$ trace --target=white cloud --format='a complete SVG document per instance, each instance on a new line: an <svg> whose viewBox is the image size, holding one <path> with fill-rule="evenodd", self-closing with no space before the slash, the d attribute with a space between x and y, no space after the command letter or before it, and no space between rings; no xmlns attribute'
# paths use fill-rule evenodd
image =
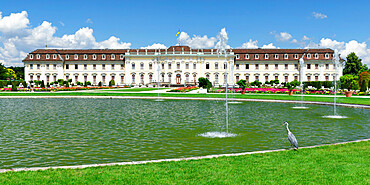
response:
<svg viewBox="0 0 370 185"><path fill-rule="evenodd" d="M273 49L278 48L272 44L274 43L271 43L267 45L263 45L262 48L263 49Z"/></svg>
<svg viewBox="0 0 370 185"><path fill-rule="evenodd" d="M91 24L93 24L93 22L89 17L86 21L86 23Z"/></svg>
<svg viewBox="0 0 370 185"><path fill-rule="evenodd" d="M29 25L29 21L27 17L27 11L22 11L24 12L12 14L8 16L2 17L0 11L0 62L4 63L7 66L21 66L23 65L22 61L29 52L39 48L45 48L46 43L49 48L61 48L70 49L74 48L85 49L102 49L107 48L114 49L131 48L131 43L121 42L119 38L112 36L109 39L98 42L93 35L93 29L86 27L80 29L73 34L67 35L63 35L61 38L54 35L57 31L57 27L53 26L52 23L45 21L40 25L33 28Z"/></svg>
<svg viewBox="0 0 370 185"><path fill-rule="evenodd" d="M278 41L282 41L283 42L288 41L293 38L292 35L286 32L280 32L280 34L275 34L275 36Z"/></svg>
<svg viewBox="0 0 370 185"><path fill-rule="evenodd" d="M193 37L191 37L185 32L181 32L178 38L178 42L179 41L181 45L186 45L191 47L192 48L212 48L215 46L215 42L218 40L214 37L210 37L209 39L207 35L201 36L193 35Z"/></svg>
<svg viewBox="0 0 370 185"><path fill-rule="evenodd" d="M327 18L327 15L320 13L314 12L312 13L315 18L318 19L323 19Z"/></svg>
<svg viewBox="0 0 370 185"><path fill-rule="evenodd" d="M354 40L352 40L346 43L347 42L341 42L327 38L322 38L320 41L320 47L326 48L337 49L340 54L341 54L341 58L346 58L346 56L352 52L355 52L362 60L362 62L368 65L370 65L370 49L367 45L366 42L359 43L358 41Z"/></svg>
<svg viewBox="0 0 370 185"><path fill-rule="evenodd" d="M253 41L251 38L248 42L242 44L241 48L250 49L257 49L258 47L258 42L257 40Z"/></svg>
<svg viewBox="0 0 370 185"><path fill-rule="evenodd" d="M310 38L305 35L304 35L302 39L304 41L312 39Z"/></svg>
<svg viewBox="0 0 370 185"><path fill-rule="evenodd" d="M154 44L144 47L141 47L141 49L168 49L166 48L168 47L163 44L158 43L154 43Z"/></svg>
<svg viewBox="0 0 370 185"><path fill-rule="evenodd" d="M60 26L65 26L65 25L62 21L58 22L62 25Z"/></svg>

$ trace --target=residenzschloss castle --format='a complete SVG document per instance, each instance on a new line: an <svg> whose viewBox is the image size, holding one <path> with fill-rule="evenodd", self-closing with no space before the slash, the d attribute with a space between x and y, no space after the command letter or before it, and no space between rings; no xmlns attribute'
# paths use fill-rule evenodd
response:
<svg viewBox="0 0 370 185"><path fill-rule="evenodd" d="M188 46L172 46L167 49L73 49L69 50L59 49L38 49L28 54L26 58L23 60L25 68L25 79L27 82L33 80L44 80L45 83L57 81L59 79L67 80L72 78L72 83L90 81L93 85L97 85L100 81L104 86L108 84L110 80L114 80L117 85L151 85L158 82L162 85L193 85L197 83L199 77L206 77L215 85L223 85L227 79L229 84L234 84L242 78L250 82L257 80L263 82L277 79L281 82L289 82L294 80L305 81L333 81L335 74L342 76L342 66L335 67L332 62L334 51L330 49L230 49L226 51L226 55L219 55L216 49L193 49ZM303 79L300 79L299 59L303 56L304 61L303 72Z"/></svg>

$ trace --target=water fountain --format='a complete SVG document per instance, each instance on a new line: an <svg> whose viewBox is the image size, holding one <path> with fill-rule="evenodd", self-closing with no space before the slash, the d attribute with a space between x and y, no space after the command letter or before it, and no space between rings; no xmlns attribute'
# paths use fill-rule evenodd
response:
<svg viewBox="0 0 370 185"><path fill-rule="evenodd" d="M308 109L308 107L303 106L303 84L302 80L303 82L304 66L304 62L303 58L305 54L303 54L301 58L299 60L299 66L300 80L301 96L301 105L299 106L291 107L294 109Z"/></svg>
<svg viewBox="0 0 370 185"><path fill-rule="evenodd" d="M235 101L234 100L235 96L234 95L235 92L234 91L235 84L233 80L234 74L234 63L230 64L230 80L232 83L232 89L231 93L232 91L231 97L231 101L228 102L228 104L239 104L243 102Z"/></svg>
<svg viewBox="0 0 370 185"><path fill-rule="evenodd" d="M199 136L208 137L212 137L212 138L216 137L220 138L229 137L233 137L237 135L229 132L229 120L228 101L228 76L229 74L228 69L229 69L227 57L228 56L227 52L227 48L230 48L227 44L228 38L227 33L225 28L223 28L217 37L219 41L216 45L217 52L218 56L220 56L224 55L225 57L225 76L226 74L225 83L225 110L226 132L209 132L201 134L199 134Z"/></svg>
<svg viewBox="0 0 370 185"><path fill-rule="evenodd" d="M158 73L157 75L158 77L158 85L157 83L158 91L158 98L155 100L153 101L165 101L162 99L160 99L160 61L159 57L156 58L158 65L157 69Z"/></svg>
<svg viewBox="0 0 370 185"><path fill-rule="evenodd" d="M337 91L337 78L339 63L339 54L337 49L336 48L334 53L333 60L333 67L335 71L337 72L333 73L334 77L334 96L333 111L333 115L323 116L325 118L330 118L339 119L348 118L345 116L341 116L337 114L336 107L336 103L337 95L336 97Z"/></svg>

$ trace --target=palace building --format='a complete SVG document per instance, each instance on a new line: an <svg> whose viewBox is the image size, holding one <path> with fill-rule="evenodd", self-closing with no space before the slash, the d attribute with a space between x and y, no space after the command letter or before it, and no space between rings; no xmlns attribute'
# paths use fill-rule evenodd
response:
<svg viewBox="0 0 370 185"><path fill-rule="evenodd" d="M172 46L167 49L73 49L69 50L59 49L38 49L28 54L26 58L23 60L25 68L25 81L38 80L43 80L50 83L62 79L67 80L72 78L72 83L90 81L93 85L97 85L100 81L104 86L108 84L110 80L114 80L117 85L152 85L159 82L163 85L181 86L182 85L193 85L197 83L199 77L206 77L215 85L224 85L226 80L231 84L234 84L241 79L246 79L249 83L256 80L263 82L277 79L281 82L287 82L300 79L299 59L303 56L304 61L302 81L332 81L335 75L342 76L342 66L335 67L332 62L334 51L330 49L228 49L225 54L219 55L216 49L193 49L188 46Z"/></svg>

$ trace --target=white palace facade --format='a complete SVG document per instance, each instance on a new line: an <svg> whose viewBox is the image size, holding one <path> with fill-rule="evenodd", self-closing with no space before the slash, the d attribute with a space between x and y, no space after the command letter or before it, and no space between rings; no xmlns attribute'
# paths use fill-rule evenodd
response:
<svg viewBox="0 0 370 185"><path fill-rule="evenodd" d="M281 82L287 82L295 80L299 80L299 59L303 56L304 61L303 74L303 81L332 81L336 72L340 77L342 72L341 65L337 68L334 67L332 62L334 51L330 49L230 49L226 51L227 55L218 55L217 49L193 49L188 46L172 46L167 49L77 49L70 50L52 49L38 49L28 54L26 58L23 60L25 69L25 80L28 82L32 80L44 80L45 83L57 81L59 79L67 80L72 78L72 83L90 81L93 85L97 85L100 81L104 85L108 84L110 80L114 80L117 85L152 85L159 82L162 85L182 86L180 85L193 85L197 83L199 77L203 77L207 78L215 85L224 85L226 78L229 84L234 84L241 79L246 79L249 83L256 80L263 82L277 79Z"/></svg>

